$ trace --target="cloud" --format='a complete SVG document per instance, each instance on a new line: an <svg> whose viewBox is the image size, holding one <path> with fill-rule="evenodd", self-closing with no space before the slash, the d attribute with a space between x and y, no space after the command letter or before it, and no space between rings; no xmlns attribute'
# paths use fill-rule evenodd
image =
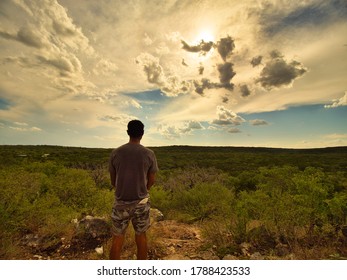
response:
<svg viewBox="0 0 347 280"><path fill-rule="evenodd" d="M242 124L242 123L246 121L241 117L239 116L235 113L228 109L223 106L217 106L216 112L217 116L217 119L212 120L212 124L219 125L234 125L234 126Z"/></svg>
<svg viewBox="0 0 347 280"><path fill-rule="evenodd" d="M343 96L339 99L335 99L331 105L326 105L323 107L328 108L334 108L342 106L347 106L347 91L346 91Z"/></svg>
<svg viewBox="0 0 347 280"><path fill-rule="evenodd" d="M203 75L205 67L204 69L204 67L201 63L198 68L199 75Z"/></svg>
<svg viewBox="0 0 347 280"><path fill-rule="evenodd" d="M187 67L189 65L184 61L186 60L182 59L182 65Z"/></svg>
<svg viewBox="0 0 347 280"><path fill-rule="evenodd" d="M233 133L231 134L237 133L241 133L242 131L240 129L236 128L231 128L226 131L229 133Z"/></svg>
<svg viewBox="0 0 347 280"><path fill-rule="evenodd" d="M101 58L97 63L95 69L93 69L93 73L97 75L109 76L117 72L119 69L116 64L108 60Z"/></svg>
<svg viewBox="0 0 347 280"><path fill-rule="evenodd" d="M40 49L46 46L41 34L40 34L36 31L32 30L27 27L22 27L17 33L13 34L9 33L5 31L0 31L0 37L5 38L3 39L13 40L24 44L30 47L32 47Z"/></svg>
<svg viewBox="0 0 347 280"><path fill-rule="evenodd" d="M235 47L234 41L230 36L226 36L228 37L222 38L216 43L218 52L223 60L225 61L229 58L233 51Z"/></svg>
<svg viewBox="0 0 347 280"><path fill-rule="evenodd" d="M184 127L179 130L183 133L187 133L193 130L197 130L204 129L204 128L201 124L200 122L196 121L189 121L184 124Z"/></svg>
<svg viewBox="0 0 347 280"><path fill-rule="evenodd" d="M173 75L167 76L166 75L163 68L159 62L159 58L155 57L148 53L143 53L136 58L136 63L142 66L148 82L155 85L159 87L163 93L164 93L168 96L176 96L180 94L189 92L192 84L188 81L182 81L177 75Z"/></svg>
<svg viewBox="0 0 347 280"><path fill-rule="evenodd" d="M214 44L212 41L206 42L203 39L198 45L194 45L192 46L187 43L183 40L181 40L182 45L183 43L182 49L183 49L189 52L199 53L202 55L206 55L212 48Z"/></svg>
<svg viewBox="0 0 347 280"><path fill-rule="evenodd" d="M145 45L149 46L153 44L153 40L151 39L147 33L145 33L143 41L144 41Z"/></svg>
<svg viewBox="0 0 347 280"><path fill-rule="evenodd" d="M240 90L243 97L246 97L250 95L251 93L251 92L247 85L240 85Z"/></svg>
<svg viewBox="0 0 347 280"><path fill-rule="evenodd" d="M212 82L208 79L206 78L204 78L200 80L201 81L196 80L193 82L195 89L195 90L198 94L203 95L205 90L205 89L209 89L216 88L217 86L217 84Z"/></svg>
<svg viewBox="0 0 347 280"><path fill-rule="evenodd" d="M0 31L0 37L8 40L17 41L24 45L37 49L34 51L29 51L20 46L12 48L15 56L8 56L2 59L2 63L14 63L25 68L27 76L33 80L33 83L39 79L49 84L48 86L66 92L77 94L88 94L92 93L95 87L90 77L85 78L81 57L85 56L84 62L91 66L96 56L94 49L90 46L88 38L83 34L82 29L76 26L73 21L68 15L66 9L56 1L40 0L36 1L18 1L9 9L5 9L5 13L9 18L15 12L21 12L22 20L12 21L6 26L6 30L19 30L14 32ZM33 67L36 71L30 71ZM45 77L44 81L41 77Z"/></svg>
<svg viewBox="0 0 347 280"><path fill-rule="evenodd" d="M255 120L250 120L249 123L254 126L259 126L266 125L270 124L266 121L261 119L253 119Z"/></svg>
<svg viewBox="0 0 347 280"><path fill-rule="evenodd" d="M230 91L234 90L234 84L230 82L236 74L233 68L234 64L229 61L227 61L230 57L235 47L234 40L229 36L220 39L215 45L212 41L212 46L217 47L218 52L224 62L216 65L219 76L219 82L212 82L210 79L206 78L201 79L200 81L196 80L193 82L195 90L198 94L203 95L206 89L219 89L223 88ZM204 68L201 63L199 67L199 75L202 75L204 71Z"/></svg>
<svg viewBox="0 0 347 280"><path fill-rule="evenodd" d="M220 82L213 82L209 79L205 78L203 78L199 81L200 80L194 80L193 83L196 92L201 95L204 95L204 91L207 89L218 89L223 88L232 91L234 87L234 83L231 83L231 79L237 74L233 71L233 64L229 62L225 62L225 63L217 65L217 69L219 73L219 78Z"/></svg>
<svg viewBox="0 0 347 280"><path fill-rule="evenodd" d="M229 99L227 96L223 96L222 99L223 104L224 103L228 103Z"/></svg>
<svg viewBox="0 0 347 280"><path fill-rule="evenodd" d="M133 99L129 100L128 100L123 103L127 106L129 106L134 107L138 109L141 109L142 107L140 103Z"/></svg>
<svg viewBox="0 0 347 280"><path fill-rule="evenodd" d="M82 67L81 63L77 57L72 54L64 54L63 56L62 52L60 56L56 56L51 54L47 54L47 56L42 55L38 55L37 58L40 63L43 64L54 67L55 69L59 71L63 74L69 74L67 73L74 74L81 73Z"/></svg>
<svg viewBox="0 0 347 280"><path fill-rule="evenodd" d="M257 56L253 58L252 58L251 62L250 62L253 67L255 67L261 64L262 62L263 57L261 56Z"/></svg>
<svg viewBox="0 0 347 280"><path fill-rule="evenodd" d="M106 115L98 118L102 121L109 122L113 122L124 125L127 125L129 121L136 119L138 119L137 117L125 114L120 114L116 115Z"/></svg>
<svg viewBox="0 0 347 280"><path fill-rule="evenodd" d="M200 122L192 120L193 121L188 121L181 123L178 125L168 125L170 126L164 125L160 125L158 126L158 130L164 138L168 139L172 139L179 138L183 135L190 134L192 131L197 130L201 130L205 129L203 125Z"/></svg>
<svg viewBox="0 0 347 280"><path fill-rule="evenodd" d="M21 126L21 127L16 126L18 127L9 126L10 129L22 132L37 132L42 131L42 129L37 127L25 127Z"/></svg>
<svg viewBox="0 0 347 280"><path fill-rule="evenodd" d="M275 87L278 88L284 86L291 86L294 80L305 74L308 70L299 62L295 61L287 62L279 52L275 50L270 53L271 58L265 65L260 74L260 78L257 79L256 82L260 83L265 89L270 90Z"/></svg>
<svg viewBox="0 0 347 280"><path fill-rule="evenodd" d="M233 64L230 62L226 62L223 64L219 64L217 67L217 68L219 72L220 85L218 87L224 88L230 90L232 90L234 85L231 83L231 79L237 74L233 71Z"/></svg>
<svg viewBox="0 0 347 280"><path fill-rule="evenodd" d="M28 126L28 124L24 122L14 122L15 125L20 126Z"/></svg>

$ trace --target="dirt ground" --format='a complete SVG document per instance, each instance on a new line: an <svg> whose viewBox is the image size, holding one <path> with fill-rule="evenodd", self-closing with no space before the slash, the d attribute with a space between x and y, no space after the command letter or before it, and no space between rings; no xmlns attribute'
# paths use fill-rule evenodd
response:
<svg viewBox="0 0 347 280"><path fill-rule="evenodd" d="M165 221L156 222L152 224L147 234L149 251L148 258L154 260L168 260L201 259L216 259L216 256L211 251L202 250L203 240L200 229L197 225L181 223L173 220L163 220ZM42 248L38 247L32 248L27 248L24 259L71 259L80 260L103 259L108 259L109 251L111 244L111 238L107 238L103 240L87 239L76 239L62 238L61 242L56 243L52 248ZM122 258L129 260L136 259L136 248L134 240L134 233L131 226L128 227L123 248Z"/></svg>

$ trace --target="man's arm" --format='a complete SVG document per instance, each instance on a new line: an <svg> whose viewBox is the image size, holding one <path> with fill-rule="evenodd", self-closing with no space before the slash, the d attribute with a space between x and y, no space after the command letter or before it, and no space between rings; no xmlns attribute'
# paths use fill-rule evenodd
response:
<svg viewBox="0 0 347 280"><path fill-rule="evenodd" d="M152 187L155 181L155 174L157 173L149 172L148 171L147 178L147 190L149 191L151 187L151 185Z"/></svg>
<svg viewBox="0 0 347 280"><path fill-rule="evenodd" d="M109 165L109 169L111 184L113 188L115 188L116 176L116 171L112 163L112 160L110 160Z"/></svg>

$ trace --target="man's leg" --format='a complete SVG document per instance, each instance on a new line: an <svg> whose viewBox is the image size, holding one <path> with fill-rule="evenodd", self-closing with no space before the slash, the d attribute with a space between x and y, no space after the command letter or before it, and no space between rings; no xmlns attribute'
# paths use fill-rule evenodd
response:
<svg viewBox="0 0 347 280"><path fill-rule="evenodd" d="M140 260L146 260L147 258L147 251L148 251L146 234L147 233L143 232L145 233L135 234L135 239L137 247L137 259Z"/></svg>
<svg viewBox="0 0 347 280"><path fill-rule="evenodd" d="M124 235L114 235L113 238L110 253L110 260L120 260L120 258L122 247L124 240Z"/></svg>

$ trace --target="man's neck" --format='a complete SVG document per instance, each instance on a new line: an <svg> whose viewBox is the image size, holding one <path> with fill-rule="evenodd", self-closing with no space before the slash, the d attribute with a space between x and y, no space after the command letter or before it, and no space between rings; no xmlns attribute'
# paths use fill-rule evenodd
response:
<svg viewBox="0 0 347 280"><path fill-rule="evenodd" d="M129 143L134 144L140 144L141 138L130 138L129 141Z"/></svg>

